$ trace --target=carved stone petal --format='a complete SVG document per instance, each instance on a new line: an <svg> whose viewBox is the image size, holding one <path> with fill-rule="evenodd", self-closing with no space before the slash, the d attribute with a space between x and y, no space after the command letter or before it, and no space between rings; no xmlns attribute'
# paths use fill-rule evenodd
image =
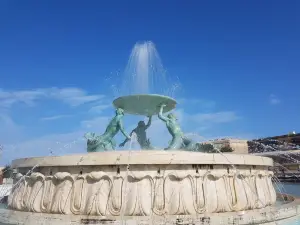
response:
<svg viewBox="0 0 300 225"><path fill-rule="evenodd" d="M102 177L107 175L107 174L101 171L94 171L92 172L88 174L87 173L87 177L88 177L93 180L96 181L100 181L100 180Z"/></svg>
<svg viewBox="0 0 300 225"><path fill-rule="evenodd" d="M54 176L54 178L60 181L64 180L67 176L68 177L72 178L71 174L67 172L57 172Z"/></svg>

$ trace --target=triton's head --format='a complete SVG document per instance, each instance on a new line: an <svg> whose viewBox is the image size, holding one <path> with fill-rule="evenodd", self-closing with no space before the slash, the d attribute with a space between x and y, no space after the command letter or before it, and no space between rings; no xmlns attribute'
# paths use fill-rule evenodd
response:
<svg viewBox="0 0 300 225"><path fill-rule="evenodd" d="M116 115L124 115L124 110L120 108L116 109Z"/></svg>
<svg viewBox="0 0 300 225"><path fill-rule="evenodd" d="M139 121L138 123L138 127L145 127L145 122L143 121Z"/></svg>

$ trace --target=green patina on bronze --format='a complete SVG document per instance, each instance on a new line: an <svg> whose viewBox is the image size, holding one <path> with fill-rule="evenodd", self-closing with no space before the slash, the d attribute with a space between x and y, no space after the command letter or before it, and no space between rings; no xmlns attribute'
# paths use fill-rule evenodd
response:
<svg viewBox="0 0 300 225"><path fill-rule="evenodd" d="M177 122L177 120L176 116L172 113L170 113L166 116L163 115L163 110L165 106L167 105L163 104L158 107L160 108L158 116L163 122L165 122L167 128L173 139L169 142L169 146L164 150L176 150L181 149L189 151L195 151L199 150L198 147L194 141L189 138L186 137L182 131L181 128Z"/></svg>
<svg viewBox="0 0 300 225"><path fill-rule="evenodd" d="M164 113L170 111L176 107L176 101L173 99L169 97L161 95L153 94L143 94L139 95L135 95L123 96L118 98L113 101L113 105L117 108L121 108L123 109L125 113L129 114L140 115L148 116L157 115L159 112L159 108L157 108L157 105L165 104L167 106L165 107L164 108Z"/></svg>
<svg viewBox="0 0 300 225"><path fill-rule="evenodd" d="M134 133L136 134L137 138L137 140L141 148L141 149L145 150L149 150L154 148L152 147L149 139L147 138L146 131L151 125L152 117L150 116L147 124L146 125L144 121L139 121L138 125L135 129L134 128L130 134L130 136ZM124 146L129 139L125 139L119 146L120 147L124 147Z"/></svg>
<svg viewBox="0 0 300 225"><path fill-rule="evenodd" d="M103 135L97 136L95 133L89 132L85 134L85 138L87 139L87 151L90 152L97 152L110 150L114 150L116 146L116 143L113 138L120 130L124 136L128 139L130 139L130 136L126 134L126 133L123 127L122 118L124 115L124 110L120 108L118 108L117 110L116 108L116 113L115 117L111 120L107 127Z"/></svg>
<svg viewBox="0 0 300 225"><path fill-rule="evenodd" d="M176 101L170 97L159 95L155 95L136 95L124 96L116 99L113 103L116 108L116 115L109 123L104 134L98 136L94 133L89 132L84 135L87 140L87 152L97 152L101 151L114 150L116 146L114 139L115 136L120 130L126 139L118 147L123 147L131 139L131 135L135 133L141 149L155 149L151 146L149 138L147 138L146 131L151 125L151 116L158 114L159 119L165 122L167 128L173 139L169 142L169 146L164 150L176 150L201 151L193 140L185 136L177 122L177 119L173 113L164 116L163 113L170 111L176 107ZM122 119L124 115L124 112L136 115L145 115L149 117L149 121L146 125L143 120L139 122L137 127L127 136L122 124Z"/></svg>

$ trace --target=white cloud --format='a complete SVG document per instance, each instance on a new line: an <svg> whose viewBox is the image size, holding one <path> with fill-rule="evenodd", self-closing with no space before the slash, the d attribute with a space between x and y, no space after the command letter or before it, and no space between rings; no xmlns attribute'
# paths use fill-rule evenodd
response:
<svg viewBox="0 0 300 225"><path fill-rule="evenodd" d="M180 98L178 99L177 100L178 104L189 105L196 105L200 107L198 108L212 108L216 106L216 102L214 101L201 99L187 98Z"/></svg>
<svg viewBox="0 0 300 225"><path fill-rule="evenodd" d="M26 91L8 91L0 90L0 106L5 107L9 107L15 103L22 102L20 103L24 103L30 106L33 105L36 100L40 98L45 96L45 94L44 92L40 90Z"/></svg>
<svg viewBox="0 0 300 225"><path fill-rule="evenodd" d="M78 129L66 134L54 134L48 131L48 135L38 138L39 132L34 130L35 128L40 129L38 123L33 126L23 127L14 121L13 115L18 117L18 121L22 122L23 118L26 122L27 115L12 108L13 105L22 103L28 106L33 106L38 104L41 100L47 103L48 100L56 100L64 103L70 106L78 106L87 103L91 103L98 102L104 98L104 95L90 95L85 91L79 88L59 88L55 87L51 88L41 88L30 90L21 90L13 91L0 89L0 144L4 146L3 152L0 158L2 164L4 162L6 163L17 157L40 155L49 155L49 148L52 148L54 144L57 148L56 139L60 142L70 142L71 139L82 138L86 127L81 127L78 121ZM73 115L61 114L58 108L54 108L58 115L41 118L42 121L49 121L66 118ZM38 116L43 108L36 107L32 110L36 110ZM84 152L85 148L80 147L81 151ZM66 150L73 152L74 148ZM36 111L31 111L34 115ZM74 114L78 113L74 110ZM30 129L30 133L26 131ZM33 136L35 132L37 136ZM78 147L75 151L79 151ZM47 131L43 132L47 134Z"/></svg>
<svg viewBox="0 0 300 225"><path fill-rule="evenodd" d="M13 121L11 117L5 114L0 114L0 144L9 143L11 144L12 143L16 141L20 141L21 137L24 136L23 131L23 127L22 127L18 125Z"/></svg>
<svg viewBox="0 0 300 225"><path fill-rule="evenodd" d="M103 112L104 110L109 108L112 107L112 104L100 104L98 105L93 107L88 111L92 113L96 113L98 114Z"/></svg>
<svg viewBox="0 0 300 225"><path fill-rule="evenodd" d="M57 116L44 117L39 120L45 121L49 121L61 119L72 116L73 115L55 115Z"/></svg>
<svg viewBox="0 0 300 225"><path fill-rule="evenodd" d="M86 143L83 137L84 133L82 130L77 132L73 132L64 134L52 134L40 137L37 137L13 144L3 145L3 151L0 160L1 164L6 164L17 158L35 157L55 155L63 155L65 154L85 152L86 147Z"/></svg>
<svg viewBox="0 0 300 225"><path fill-rule="evenodd" d="M226 123L234 121L238 119L240 119L240 117L235 114L237 113L230 111L226 111L222 112L212 113L207 113L201 114L203 113L195 114L190 116L190 120L191 120L198 123Z"/></svg>
<svg viewBox="0 0 300 225"><path fill-rule="evenodd" d="M76 106L90 102L99 101L97 100L101 99L105 97L104 95L88 95L84 90L77 88L52 88L48 89L44 89L48 94L48 96L56 99L61 100L66 103L72 106Z"/></svg>
<svg viewBox="0 0 300 225"><path fill-rule="evenodd" d="M2 153L0 157L0 165L5 164L16 158L33 157L45 156L54 155L59 155L81 153L86 153L86 141L84 138L84 134L88 131L96 132L100 136L105 130L108 123L111 118L112 117L104 116L102 117L96 117L89 120L85 120L79 123L78 129L72 132L68 133L62 133L52 134L50 133L47 135L39 137L28 138L20 141L13 138L11 142L0 143L4 146ZM5 122L7 122L7 126L5 128L10 131L6 137L14 132L18 131L20 133L19 127L13 128L16 126L10 119L5 117ZM0 121L0 125L4 125ZM0 131L2 131L1 127Z"/></svg>
<svg viewBox="0 0 300 225"><path fill-rule="evenodd" d="M0 165L8 163L17 158L34 157L54 155L59 155L81 153L86 153L86 141L84 138L84 133L88 131L92 131L97 133L99 136L103 133L110 118L111 117L100 117L94 118L90 120L82 121L79 125L78 129L68 133L51 133L50 131L48 135L31 137L27 137L26 139L21 139L17 137L26 133L25 129L21 129L12 122L9 118L5 117L3 123L0 116L0 125L2 125L0 129L0 133L1 140L0 144L4 146L0 157ZM16 135L18 132L20 135ZM4 123L6 126L4 127ZM2 128L6 130L1 129Z"/></svg>
<svg viewBox="0 0 300 225"><path fill-rule="evenodd" d="M276 105L281 103L281 101L276 95L272 94L271 94L269 98L269 101L271 105Z"/></svg>
<svg viewBox="0 0 300 225"><path fill-rule="evenodd" d="M60 88L55 87L51 88L43 88L31 90L12 91L8 91L0 90L0 106L5 107L9 107L16 103L23 103L29 106L33 105L39 100L47 98L50 99L55 99L63 102L69 105L74 106L78 106L87 103L97 101L100 99L104 98L104 95L88 95L84 90L77 88Z"/></svg>
<svg viewBox="0 0 300 225"><path fill-rule="evenodd" d="M104 127L105 129L108 123L111 118L112 117L104 116L99 116L101 117L96 117L89 120L87 120L81 121L81 125L83 128L92 129L103 130Z"/></svg>

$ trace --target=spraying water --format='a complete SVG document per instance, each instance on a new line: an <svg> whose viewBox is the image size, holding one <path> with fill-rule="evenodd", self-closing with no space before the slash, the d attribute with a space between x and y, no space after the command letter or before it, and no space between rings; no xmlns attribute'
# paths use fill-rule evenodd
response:
<svg viewBox="0 0 300 225"><path fill-rule="evenodd" d="M125 75L120 93L129 95L134 94L149 94L153 93L158 94L163 94L168 88L168 84L162 62L153 42L149 41L141 43L136 43L132 50L128 63L125 70Z"/></svg>

